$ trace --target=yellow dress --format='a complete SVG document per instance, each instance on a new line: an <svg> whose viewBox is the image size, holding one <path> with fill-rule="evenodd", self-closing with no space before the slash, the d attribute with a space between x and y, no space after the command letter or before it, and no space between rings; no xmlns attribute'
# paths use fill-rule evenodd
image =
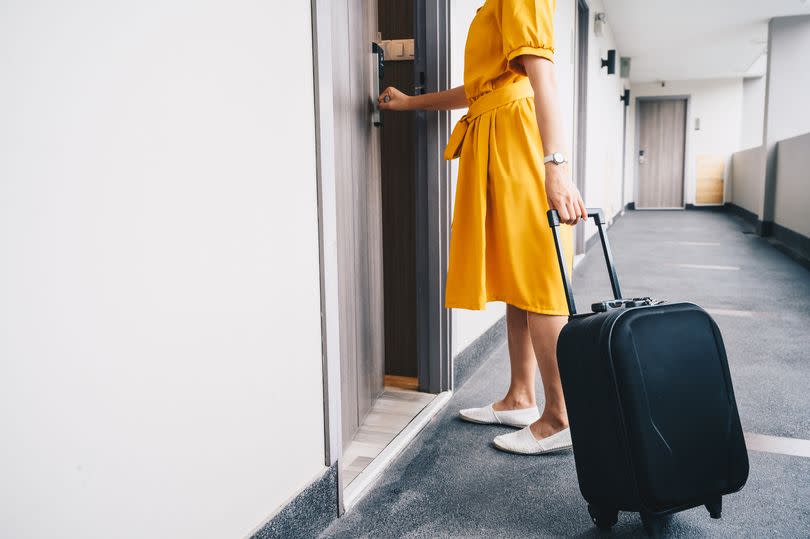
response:
<svg viewBox="0 0 810 539"><path fill-rule="evenodd" d="M512 60L521 55L537 55L553 61L553 18L555 0L487 0L477 13L470 26L465 48L464 87L470 105L467 113L455 127L445 152L445 159L460 157L452 223L445 303L446 308L484 309L488 301L501 301L532 312L566 316L568 312L551 232L546 215L549 208L545 190L544 150L536 120L533 92L524 71ZM563 225L560 230L569 271L573 261L572 227Z"/></svg>

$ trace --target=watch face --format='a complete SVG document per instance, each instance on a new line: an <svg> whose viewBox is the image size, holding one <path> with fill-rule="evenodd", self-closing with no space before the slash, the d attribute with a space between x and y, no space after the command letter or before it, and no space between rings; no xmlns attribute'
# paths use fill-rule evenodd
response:
<svg viewBox="0 0 810 539"><path fill-rule="evenodd" d="M557 164L562 164L565 160L563 154L559 152L555 152L554 154L553 152L553 161Z"/></svg>

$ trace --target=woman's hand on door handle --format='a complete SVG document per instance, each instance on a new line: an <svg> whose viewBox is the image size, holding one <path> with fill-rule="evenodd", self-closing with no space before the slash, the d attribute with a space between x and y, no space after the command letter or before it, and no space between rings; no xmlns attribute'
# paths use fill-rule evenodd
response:
<svg viewBox="0 0 810 539"><path fill-rule="evenodd" d="M398 111L411 110L412 107L409 107L409 101L411 97L393 87L388 87L384 90L383 90L377 100L379 109L384 110L391 110Z"/></svg>
<svg viewBox="0 0 810 539"><path fill-rule="evenodd" d="M389 87L382 91L378 99L378 109L383 110L405 111L412 110L450 110L468 107L468 103L463 86L438 92L434 92L412 96L406 94L393 87Z"/></svg>

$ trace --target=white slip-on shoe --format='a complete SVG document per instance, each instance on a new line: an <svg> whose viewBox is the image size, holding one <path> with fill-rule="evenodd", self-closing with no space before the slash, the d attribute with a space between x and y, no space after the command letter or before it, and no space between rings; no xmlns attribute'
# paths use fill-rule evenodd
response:
<svg viewBox="0 0 810 539"><path fill-rule="evenodd" d="M543 454L563 450L572 447L570 428L566 428L552 435L539 440L535 438L531 431L529 425L519 431L496 436L493 441L494 445L499 449L504 451L518 454L535 455Z"/></svg>
<svg viewBox="0 0 810 539"><path fill-rule="evenodd" d="M538 408L534 407L515 410L501 411L495 411L492 404L483 407L463 409L459 411L460 418L473 423L503 425L521 428L529 425L539 419L540 415Z"/></svg>

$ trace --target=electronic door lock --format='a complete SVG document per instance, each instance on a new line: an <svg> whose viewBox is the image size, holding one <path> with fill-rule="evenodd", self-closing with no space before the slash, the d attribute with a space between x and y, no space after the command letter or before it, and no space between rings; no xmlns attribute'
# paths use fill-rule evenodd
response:
<svg viewBox="0 0 810 539"><path fill-rule="evenodd" d="M373 106L372 115L372 124L376 127L380 127L382 123L381 113L377 101L381 91L381 86L384 74L384 48L376 42L372 42L371 47L371 64L372 94L372 102Z"/></svg>

